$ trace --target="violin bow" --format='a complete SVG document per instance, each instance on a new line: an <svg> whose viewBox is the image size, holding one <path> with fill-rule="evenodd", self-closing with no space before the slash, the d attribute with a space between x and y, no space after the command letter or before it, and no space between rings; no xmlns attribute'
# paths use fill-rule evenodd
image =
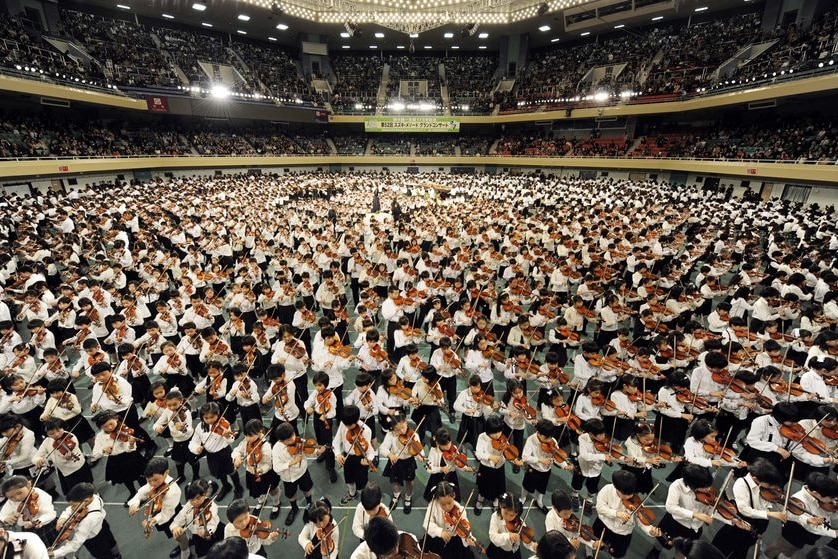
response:
<svg viewBox="0 0 838 559"><path fill-rule="evenodd" d="M816 429L820 426L822 422L826 420L830 416L827 414L818 421L815 425L805 432L804 436L787 450L791 453L795 449L802 444L803 440L804 440Z"/></svg>
<svg viewBox="0 0 838 559"><path fill-rule="evenodd" d="M725 478L719 491L710 514L711 518L715 514L722 499L725 491L733 475L733 471L734 470L730 469L727 474Z"/></svg>
<svg viewBox="0 0 838 559"><path fill-rule="evenodd" d="M262 446L267 438L273 430L273 428L268 428L265 432L257 441L257 443L252 450L248 451L243 458L243 462L246 468L247 461L250 457L253 454Z"/></svg>
<svg viewBox="0 0 838 559"><path fill-rule="evenodd" d="M79 503L73 510L64 523L61 528L57 533L52 545L49 546L49 549L54 549L58 542L61 538L67 531L72 521L87 505L86 503Z"/></svg>
<svg viewBox="0 0 838 559"><path fill-rule="evenodd" d="M598 544L594 555L592 559L598 559L601 550L603 546L606 531L607 530L603 529L597 543ZM582 522L580 518L580 526L579 530L581 535L581 526Z"/></svg>
<svg viewBox="0 0 838 559"><path fill-rule="evenodd" d="M397 454L396 463L398 461L411 441L408 440L402 447L401 451ZM419 428L428 416L426 414L420 421L413 430L413 434L416 435ZM422 443L420 439L420 445ZM398 440L398 435L397 438Z"/></svg>
<svg viewBox="0 0 838 559"><path fill-rule="evenodd" d="M452 528L452 533L456 535L456 530L460 525L464 516L465 512L473 497L475 490L476 489L472 489L464 505L462 505L457 518L457 521Z"/></svg>
<svg viewBox="0 0 838 559"><path fill-rule="evenodd" d="M205 515L211 505L216 499L218 493L216 492L213 496L206 500L200 507L200 511L196 511L193 507L193 518L183 527L185 531L189 526L190 526L201 516Z"/></svg>
<svg viewBox="0 0 838 559"><path fill-rule="evenodd" d="M172 480L156 490L153 495L151 495L144 500L138 507L139 509L154 501L157 498L163 494L174 484L178 483L181 478L180 477L172 479Z"/></svg>
<svg viewBox="0 0 838 559"><path fill-rule="evenodd" d="M224 417L232 402L228 402L223 411L219 415L217 419L212 423L205 439L202 438L200 447L203 447L209 439L209 435L212 434L213 429L217 426ZM232 431L232 425L230 430Z"/></svg>
<svg viewBox="0 0 838 559"><path fill-rule="evenodd" d="M424 559L424 553L422 550L428 549L426 547L428 536L428 530L431 520L433 517L433 509L437 504L437 500L435 498L431 500L427 516L427 520L425 526L424 535L421 548L420 549L420 559Z"/></svg>
<svg viewBox="0 0 838 559"><path fill-rule="evenodd" d="M575 390L574 395L568 408L568 420L573 411L573 407L579 394L579 390ZM565 421L561 431L557 439L557 444L559 443L566 432L568 428L568 421Z"/></svg>
<svg viewBox="0 0 838 559"><path fill-rule="evenodd" d="M651 490L641 501L639 505L630 512L630 518L635 516L637 510L644 506L646 502L654 493L660 485L659 481Z"/></svg>
<svg viewBox="0 0 838 559"><path fill-rule="evenodd" d="M46 468L42 468L32 482L28 492L25 497L21 504L22 510L26 511L28 503L36 488L38 482L41 477L46 470ZM37 523L40 524L40 522Z"/></svg>
<svg viewBox="0 0 838 559"><path fill-rule="evenodd" d="M526 527L525 523L527 518L533 507L536 500L533 498L530 503L525 512L523 518L521 518L521 525L516 534L519 536L519 545L520 543L520 535L523 531L524 527ZM581 518L580 521L581 523Z"/></svg>
<svg viewBox="0 0 838 559"><path fill-rule="evenodd" d="M791 495L792 483L796 461L793 460L789 476L789 482L788 482L784 498L783 511L785 514L788 510L788 504Z"/></svg>
<svg viewBox="0 0 838 559"><path fill-rule="evenodd" d="M335 544L336 550L339 556L339 552L342 547L346 534L347 530L344 530L340 535L340 542ZM342 523L346 520L349 514L348 509L340 521L336 522L334 527L326 534L324 535L328 536ZM325 557L321 559L329 559Z"/></svg>
<svg viewBox="0 0 838 559"><path fill-rule="evenodd" d="M724 450L732 433L732 425L729 429L724 441L718 454L714 454L714 456L718 456L720 457L724 454Z"/></svg>

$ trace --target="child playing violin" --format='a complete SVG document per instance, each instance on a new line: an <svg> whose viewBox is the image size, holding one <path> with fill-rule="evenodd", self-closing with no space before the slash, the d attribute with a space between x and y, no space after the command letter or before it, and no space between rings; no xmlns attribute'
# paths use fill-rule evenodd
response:
<svg viewBox="0 0 838 559"><path fill-rule="evenodd" d="M467 512L465 507L457 503L454 486L444 481L436 486L433 493L434 497L428 507L423 524L427 531L427 540L424 551L437 554L443 559L470 559L474 556L470 547L476 545L476 541L471 532L471 526L467 518Z"/></svg>
<svg viewBox="0 0 838 559"><path fill-rule="evenodd" d="M326 450L317 461L325 460L330 482L334 483L337 479L335 468L335 454L332 450L333 436L332 421L336 415L336 396L331 390L327 388L330 381L328 375L324 372L316 372L312 379L314 390L309 396L304 405L307 414L313 417L313 428L316 440L318 444L326 446Z"/></svg>
<svg viewBox="0 0 838 559"><path fill-rule="evenodd" d="M242 363L238 363L232 367L234 382L225 398L229 402L235 401L237 407L241 416L242 426L246 425L248 421L255 419L261 420L261 411L259 407L260 402L258 388L255 381L248 376L248 368Z"/></svg>
<svg viewBox="0 0 838 559"><path fill-rule="evenodd" d="M519 452L503 434L504 424L503 419L498 415L492 415L486 419L485 432L480 435L475 450L475 456L480 464L477 475L478 496L474 506L475 515L480 516L483 505L487 500L496 506L497 498L506 491L505 464L509 455L511 461L519 466L522 462L514 456Z"/></svg>
<svg viewBox="0 0 838 559"><path fill-rule="evenodd" d="M486 548L486 556L490 559L521 559L521 546L525 547L531 551L535 551L532 529L527 526L520 517L524 507L520 500L513 495L505 493L499 497L499 506L497 512L491 515L489 530L490 545Z"/></svg>
<svg viewBox="0 0 838 559"><path fill-rule="evenodd" d="M339 528L332 516L331 509L325 506L316 506L308 513L308 520L298 536L298 542L304 551L306 559L338 559Z"/></svg>
<svg viewBox="0 0 838 559"><path fill-rule="evenodd" d="M213 544L223 539L224 525L220 520L217 503L211 497L214 487L211 483L201 479L196 479L186 487L184 492L187 502L180 510L172 521L171 530L174 538L181 542L187 531L191 533L186 548L180 543L180 559L189 559L190 555L189 545L194 547L196 557L204 557Z"/></svg>
<svg viewBox="0 0 838 559"><path fill-rule="evenodd" d="M102 499L96 492L93 483L80 483L73 487L67 494L68 506L61 514L56 522L57 538L46 543L49 547L51 558L58 559L69 557L75 557L75 553L83 546L94 559L122 559L121 554L106 517L106 508Z"/></svg>
<svg viewBox="0 0 838 559"><path fill-rule="evenodd" d="M223 365L218 361L213 360L206 363L206 376L198 382L195 388L195 393L200 394L206 394L206 403L214 402L226 408L227 404L225 397L228 391L228 382L223 373ZM225 414L225 419L230 420L234 420L235 416L228 410Z"/></svg>
<svg viewBox="0 0 838 559"><path fill-rule="evenodd" d="M260 521L259 517L250 513L250 508L246 500L237 498L228 505L226 516L229 522L224 528L224 538L239 537L246 541L249 553L267 558L267 553L263 546L273 544L279 537L279 532L272 528L269 521Z"/></svg>
<svg viewBox="0 0 838 559"><path fill-rule="evenodd" d="M525 390L521 383L510 378L507 382L507 390L502 399L502 405L499 412L503 418L504 424L503 434L510 439L513 445L519 449L523 448L524 440L524 428L528 423L533 424L537 421L537 412L527 401ZM512 473L519 473L520 466L514 463Z"/></svg>
<svg viewBox="0 0 838 559"><path fill-rule="evenodd" d="M766 459L758 458L748 465L748 473L733 483L733 493L737 509L741 518L749 524L750 529L743 530L734 524L724 524L716 533L711 543L720 549L724 549L733 557L747 557L749 550L765 532L771 519L785 523L788 519L788 513L780 510L769 510L770 503L783 498L782 488L784 481L779 471ZM770 501L763 497L766 493L772 496Z"/></svg>
<svg viewBox="0 0 838 559"><path fill-rule="evenodd" d="M128 516L133 516L140 512L143 516L142 525L147 539L150 537L152 527L165 534L168 538L172 538L171 523L180 505L181 489L175 481L169 474L169 465L167 459L160 457L153 457L146 466L144 473L146 484L141 486L139 490L128 502ZM179 545L170 552L170 557L177 557L188 542L182 533L177 540Z"/></svg>
<svg viewBox="0 0 838 559"><path fill-rule="evenodd" d="M177 474L180 479L185 480L185 464L190 464L193 476L193 481L200 477L200 465L199 458L189 451L189 443L194 433L191 410L187 404L182 393L176 389L168 392L165 396L165 407L153 425L154 431L160 436L165 438L167 433L172 440L172 446L168 454L176 464Z"/></svg>
<svg viewBox="0 0 838 559"><path fill-rule="evenodd" d="M457 376L463 373L462 364L453 347L451 339L447 337L440 338L439 348L432 353L429 364L435 367L440 377L439 385L445 395L446 404L449 420L453 422L454 416L453 405L457 394L456 392Z"/></svg>
<svg viewBox="0 0 838 559"><path fill-rule="evenodd" d="M536 505L543 513L547 514L547 508L544 504L543 497L546 492L553 464L559 465L562 469L571 471L574 469L565 452L561 450L553 436L554 427L552 423L544 418L535 423L536 432L529 436L524 444L521 459L526 467L522 484L525 494L525 499L531 496L535 499Z"/></svg>
<svg viewBox="0 0 838 559"><path fill-rule="evenodd" d="M66 496L67 492L76 484L84 482L92 483L93 479L91 471L83 452L79 447L79 441L73 433L65 430L67 424L60 419L55 418L44 421L44 426L47 436L33 456L33 465L40 469L50 464L56 467L62 492Z"/></svg>
<svg viewBox="0 0 838 559"><path fill-rule="evenodd" d="M835 433L838 426L838 411L834 406L822 405L814 409L813 418L801 419L798 423L801 432L805 434L807 439L816 445L821 452L815 453L807 449L812 448L809 444L796 444L791 448L792 456L796 464L794 478L799 481L803 482L811 472L817 471L828 475L830 467L836 463L836 451L838 451L838 441L826 433Z"/></svg>
<svg viewBox="0 0 838 559"><path fill-rule="evenodd" d="M545 532L557 531L566 537L569 543L576 549L584 545L587 556L591 556L589 550L596 550L599 546L599 541L593 536L593 527L581 524L580 518L574 515L571 497L566 491L556 490L551 494L551 506L545 517ZM574 552L573 557L577 557Z"/></svg>
<svg viewBox="0 0 838 559"><path fill-rule="evenodd" d="M636 479L632 473L624 470L616 470L612 476L612 483L604 486L597 494L596 505L597 518L593 526L594 534L597 539L601 538L606 549L612 557L621 558L625 556L630 546L634 529L638 524L638 515L633 513L629 506L635 506L632 501L641 502L636 494ZM639 522L641 530L649 536L656 537L663 533L656 527Z"/></svg>
<svg viewBox="0 0 838 559"><path fill-rule="evenodd" d="M454 403L454 410L460 413L461 417L456 438L463 444L469 444L472 448L476 447L478 437L484 430L485 417L493 412L494 398L483 391L483 384L479 375L472 375L469 379L468 386L465 390L461 391Z"/></svg>
<svg viewBox="0 0 838 559"><path fill-rule="evenodd" d="M401 495L402 484L405 486L404 513L409 514L412 508L412 500L417 460L424 462L424 450L417 434L409 427L406 416L397 414L394 418L393 429L387 433L379 450L380 455L387 458L387 462L383 472L384 476L389 478L393 494L389 509L394 510Z"/></svg>
<svg viewBox="0 0 838 559"><path fill-rule="evenodd" d="M189 451L199 458L204 454L207 459L207 463L211 475L222 482L222 486L218 494L218 500L222 500L232 489L229 478L235 488L235 495L237 499L241 498L243 491L238 474L233 465L232 456L231 441L235 439L235 435L226 419L222 415L221 410L216 402L208 402L200 410L201 421L195 426L193 435L189 443Z"/></svg>
<svg viewBox="0 0 838 559"><path fill-rule="evenodd" d="M263 405L272 403L274 413L269 430L269 442L273 445L277 440L276 428L283 423L289 423L297 433L297 420L300 415L300 410L297 403L296 392L296 383L287 380L287 370L283 364L277 364L268 366L266 377L270 383L261 399Z"/></svg>
<svg viewBox="0 0 838 559"><path fill-rule="evenodd" d="M347 492L341 500L341 505L346 505L357 497L357 489L367 485L370 468L375 469L376 452L371 443L372 433L368 426L360 421L360 411L356 406L348 405L344 407L344 412L332 443L332 448L338 462L344 469L344 479L347 486Z"/></svg>
<svg viewBox="0 0 838 559"><path fill-rule="evenodd" d="M439 384L441 380L434 365L428 365L421 372L420 380L412 387L412 397L416 403L415 408L410 417L416 425L420 425L419 436L424 441L426 432L435 433L437 429L441 427L440 407L445 405L444 394Z"/></svg>
<svg viewBox="0 0 838 559"><path fill-rule="evenodd" d="M453 486L456 494L456 499L460 498L459 489L460 485L457 471L461 469L466 472L474 472L474 468L467 463L468 459L463 450L455 446L447 429L441 426L433 435L433 443L428 453L426 461L426 467L430 475L427 482L424 497L427 502L432 501L434 488L443 481L447 482Z"/></svg>
<svg viewBox="0 0 838 559"><path fill-rule="evenodd" d="M571 486L574 491L574 506L578 499L584 483L589 499L597 494L602 471L604 463L609 463L613 460L610 453L597 450L597 444L608 446L609 442L603 422L598 419L590 419L582 422L580 429L582 433L579 437L578 460L579 468L574 470L571 482Z"/></svg>
<svg viewBox="0 0 838 559"><path fill-rule="evenodd" d="M194 389L195 385L190 373L185 356L177 351L177 347L173 342L167 341L162 345L162 355L155 364L151 371L165 377L167 389L177 388L184 394L191 394Z"/></svg>
<svg viewBox="0 0 838 559"><path fill-rule="evenodd" d="M667 443L675 453L681 453L690 423L694 417L687 406L698 400L689 394L689 379L682 372L673 372L667 377L665 385L659 389L657 395L658 407L655 420L655 432L660 434L661 439ZM665 429L661 429L661 424L665 425Z"/></svg>
<svg viewBox="0 0 838 559"><path fill-rule="evenodd" d="M407 403L412 397L411 389L402 381L392 369L385 369L381 375L381 383L376 392L376 399L378 403L378 422L383 432L385 433L392 429L394 417L399 414L405 414L407 411Z"/></svg>
<svg viewBox="0 0 838 559"><path fill-rule="evenodd" d="M648 415L644 401L635 401L639 391L638 386L639 382L636 376L624 375L618 382L619 389L610 394L610 400L615 405L613 410L606 409L602 412L606 426L613 432L613 438L618 441L624 441L631 436L635 420L645 419ZM642 400L644 396L642 392L638 395Z"/></svg>
<svg viewBox="0 0 838 559"><path fill-rule="evenodd" d="M391 513L387 506L381 503L382 495L380 487L374 484L369 484L360 491L360 502L356 507L352 524L352 531L354 535L363 541L366 528L372 519L378 517L391 518Z"/></svg>
<svg viewBox="0 0 838 559"><path fill-rule="evenodd" d="M270 494L273 508L278 516L279 504L278 477L272 466L272 449L265 429L260 419L251 419L245 424L244 431L245 438L237 445L232 454L233 465L236 470L244 463L246 472L245 479L245 484L250 496L260 503L264 503Z"/></svg>
<svg viewBox="0 0 838 559"><path fill-rule="evenodd" d="M715 427L706 419L698 419L691 425L688 437L684 445L684 462L693 464L708 468L729 467L743 467L747 464L735 457L729 461L725 459L721 451L718 439L719 434ZM675 479L666 478L671 482ZM678 475L674 471L672 475ZM681 470L676 467L676 471Z"/></svg>
<svg viewBox="0 0 838 559"><path fill-rule="evenodd" d="M94 421L100 430L96 435L94 445L89 455L90 459L97 460L104 456L108 456L105 471L105 479L113 485L121 484L125 486L130 497L135 491L134 483L142 478L146 463L137 448L139 441L133 430L122 422L121 417L111 411L105 411L94 417Z"/></svg>
<svg viewBox="0 0 838 559"><path fill-rule="evenodd" d="M67 379L56 379L49 382L45 391L49 395L40 418L41 422L45 422L51 419L62 419L79 441L86 442L92 449L95 434L87 419L82 414L82 408L77 396L71 390L72 386Z"/></svg>
<svg viewBox="0 0 838 559"><path fill-rule="evenodd" d="M405 355L398 361L395 372L397 376L408 388L412 388L419 379L421 372L421 367L424 362L419 358L418 347L414 344L408 344L404 349Z"/></svg>
<svg viewBox="0 0 838 559"><path fill-rule="evenodd" d="M51 543L57 535L55 528L56 513L51 495L45 491L33 486L33 482L23 476L16 475L5 480L2 485L2 494L6 499L0 510L0 519L6 525L16 530L33 532L39 536L42 541Z"/></svg>
<svg viewBox="0 0 838 559"><path fill-rule="evenodd" d="M732 523L742 530L749 530L750 526L744 521L735 516L729 521L720 515L717 508L719 501L713 488L713 477L708 468L692 464L686 464L683 469L683 477L673 482L669 488L666 500L666 513L659 523L658 528L661 532L652 555L662 547L670 550L672 539L677 537L693 540L700 539L704 525L712 525L714 519Z"/></svg>
<svg viewBox="0 0 838 559"><path fill-rule="evenodd" d="M820 541L832 541L830 547L834 547L835 539L838 535L838 529L832 527L832 522L835 522L838 499L838 481L827 475L814 471L808 477L804 486L791 497L797 499L801 506L793 511L789 509L788 514L789 522L785 523L781 531L781 536L765 547L765 555L770 559L781 557L797 557L801 549L808 545L815 545ZM821 540L824 536L828 540Z"/></svg>
<svg viewBox="0 0 838 559"><path fill-rule="evenodd" d="M297 436L292 425L286 422L278 425L275 430L278 441L274 446L272 452L272 459L273 469L279 476L283 483L284 493L290 502L291 508L285 520L285 525L290 526L294 521L299 511L297 503L297 490L302 489L307 505L311 507L312 501L311 493L313 484L308 468L307 451L302 447L306 442ZM279 509L277 504L271 512L271 518L278 516ZM326 449L321 447L320 452Z"/></svg>
<svg viewBox="0 0 838 559"><path fill-rule="evenodd" d="M377 446L377 441L375 437L375 420L379 410L379 406L377 397L373 390L373 377L367 373L361 372L356 376L355 383L355 389L345 398L345 405L354 405L359 409L361 417L361 421L371 429L373 446Z"/></svg>

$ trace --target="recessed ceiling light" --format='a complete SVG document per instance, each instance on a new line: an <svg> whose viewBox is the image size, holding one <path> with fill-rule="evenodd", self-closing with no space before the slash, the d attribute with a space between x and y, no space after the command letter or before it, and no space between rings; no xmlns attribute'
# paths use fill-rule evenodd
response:
<svg viewBox="0 0 838 559"><path fill-rule="evenodd" d="M283 31L287 30L289 27L287 24L281 23L276 26L276 29Z"/></svg>
<svg viewBox="0 0 838 559"><path fill-rule="evenodd" d="M342 49L348 49L351 47L348 45L342 45Z"/></svg>
<svg viewBox="0 0 838 559"><path fill-rule="evenodd" d="M478 48L482 50L487 49L487 46L485 45L480 45Z"/></svg>
<svg viewBox="0 0 838 559"><path fill-rule="evenodd" d="M213 26L213 24L205 22L202 22L201 25L205 27L212 28Z"/></svg>
<svg viewBox="0 0 838 559"><path fill-rule="evenodd" d="M430 45L426 45L425 44L424 49L428 50L432 49L432 46Z"/></svg>
<svg viewBox="0 0 838 559"><path fill-rule="evenodd" d="M375 35L375 37L380 39L385 37L383 36L385 36L383 32L376 32Z"/></svg>
<svg viewBox="0 0 838 559"><path fill-rule="evenodd" d="M268 39L270 41L277 41L277 38L275 37L269 36Z"/></svg>
<svg viewBox="0 0 838 559"><path fill-rule="evenodd" d="M587 31L582 33L579 35L583 37L590 35L590 32Z"/></svg>
<svg viewBox="0 0 838 559"><path fill-rule="evenodd" d="M551 27L548 25L543 25L538 28L540 32L546 32L551 30Z"/></svg>
<svg viewBox="0 0 838 559"><path fill-rule="evenodd" d="M663 16L657 16L653 18L652 17L652 21L658 21L663 19Z"/></svg>
<svg viewBox="0 0 838 559"><path fill-rule="evenodd" d="M454 36L455 35L451 32L447 32L444 34L444 38L449 39L453 38Z"/></svg>
<svg viewBox="0 0 838 559"><path fill-rule="evenodd" d="M614 25L614 29L621 29L625 27L625 25L624 24L620 24L615 26Z"/></svg>
<svg viewBox="0 0 838 559"><path fill-rule="evenodd" d="M369 48L372 49L376 49L378 48L377 45L370 45Z"/></svg>
<svg viewBox="0 0 838 559"><path fill-rule="evenodd" d="M246 22L250 21L251 17L249 15L243 14L239 14L237 17L237 19L241 21Z"/></svg>
<svg viewBox="0 0 838 559"><path fill-rule="evenodd" d="M461 48L457 45L452 45L450 48L455 50Z"/></svg>
<svg viewBox="0 0 838 559"><path fill-rule="evenodd" d="M123 4L117 4L116 7L122 9L126 10L130 10L131 9L130 6Z"/></svg>
<svg viewBox="0 0 838 559"><path fill-rule="evenodd" d="M485 39L489 37L489 33L485 32L483 32L478 35L479 39Z"/></svg>
<svg viewBox="0 0 838 559"><path fill-rule="evenodd" d="M406 47L403 45L397 45L396 49L402 50Z"/></svg>
<svg viewBox="0 0 838 559"><path fill-rule="evenodd" d="M174 16L169 14L163 13L162 16L163 18L168 19L174 19Z"/></svg>
<svg viewBox="0 0 838 559"><path fill-rule="evenodd" d="M207 5L199 3L195 3L191 6L194 10L203 12L207 9Z"/></svg>
<svg viewBox="0 0 838 559"><path fill-rule="evenodd" d="M695 9L695 12L702 12L708 10L708 7L706 6L702 7L700 7Z"/></svg>
<svg viewBox="0 0 838 559"><path fill-rule="evenodd" d="M348 32L341 32L340 35L340 37L345 38L349 38L350 36Z"/></svg>
<svg viewBox="0 0 838 559"><path fill-rule="evenodd" d="M408 35L410 36L408 37L413 38L418 38L419 36L419 34L417 33L412 33Z"/></svg>
<svg viewBox="0 0 838 559"><path fill-rule="evenodd" d="M247 35L247 32L243 30L237 30L237 33L243 35Z"/></svg>
<svg viewBox="0 0 838 559"><path fill-rule="evenodd" d="M550 42L553 43L559 42L560 38L554 38L553 40L552 38Z"/></svg>

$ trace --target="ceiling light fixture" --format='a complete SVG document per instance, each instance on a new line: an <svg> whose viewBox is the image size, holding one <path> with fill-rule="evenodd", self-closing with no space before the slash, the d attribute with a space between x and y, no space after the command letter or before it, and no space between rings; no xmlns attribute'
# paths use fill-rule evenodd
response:
<svg viewBox="0 0 838 559"><path fill-rule="evenodd" d="M695 9L695 12L701 12L705 11L709 9L707 6L703 6Z"/></svg>
<svg viewBox="0 0 838 559"><path fill-rule="evenodd" d="M275 37L269 36L268 39L270 41L275 41L273 42L277 41L277 38Z"/></svg>
<svg viewBox="0 0 838 559"><path fill-rule="evenodd" d="M243 30L237 30L237 33L241 35L247 35L247 32Z"/></svg>
<svg viewBox="0 0 838 559"><path fill-rule="evenodd" d="M479 40L480 39L485 39L489 37L489 33L485 32L483 32L478 35Z"/></svg>
<svg viewBox="0 0 838 559"><path fill-rule="evenodd" d="M538 28L540 32L546 32L551 30L551 27L548 25L543 25Z"/></svg>
<svg viewBox="0 0 838 559"><path fill-rule="evenodd" d="M276 26L276 29L283 31L287 30L289 27L287 24L281 23Z"/></svg>
<svg viewBox="0 0 838 559"><path fill-rule="evenodd" d="M122 9L126 10L130 10L131 8L130 6L123 4L117 4L116 7Z"/></svg>
<svg viewBox="0 0 838 559"><path fill-rule="evenodd" d="M174 16L169 14L163 13L162 16L163 18L172 20L175 19Z"/></svg>
<svg viewBox="0 0 838 559"><path fill-rule="evenodd" d="M663 19L663 16L657 16L652 18L652 21L659 21Z"/></svg>
<svg viewBox="0 0 838 559"><path fill-rule="evenodd" d="M555 38L550 40L551 43L555 43L560 41L560 38Z"/></svg>
<svg viewBox="0 0 838 559"><path fill-rule="evenodd" d="M619 24L615 26L614 25L614 29L621 29L625 27L625 25L623 24Z"/></svg>
<svg viewBox="0 0 838 559"><path fill-rule="evenodd" d="M202 12L206 10L208 7L204 4L199 3L195 3L191 6L194 10Z"/></svg>
<svg viewBox="0 0 838 559"><path fill-rule="evenodd" d="M454 36L455 35L451 32L448 32L444 33L444 38L448 39L452 39Z"/></svg>
<svg viewBox="0 0 838 559"><path fill-rule="evenodd" d="M237 19L241 21L246 22L250 21L251 17L248 15L243 14L239 14L237 17Z"/></svg>
<svg viewBox="0 0 838 559"><path fill-rule="evenodd" d="M581 33L580 36L583 37L590 35L590 32L588 31Z"/></svg>
<svg viewBox="0 0 838 559"><path fill-rule="evenodd" d="M381 39L385 37L384 33L380 32L376 32L375 35L375 37Z"/></svg>
<svg viewBox="0 0 838 559"><path fill-rule="evenodd" d="M205 22L202 22L201 25L208 28L212 28L213 26L213 24Z"/></svg>

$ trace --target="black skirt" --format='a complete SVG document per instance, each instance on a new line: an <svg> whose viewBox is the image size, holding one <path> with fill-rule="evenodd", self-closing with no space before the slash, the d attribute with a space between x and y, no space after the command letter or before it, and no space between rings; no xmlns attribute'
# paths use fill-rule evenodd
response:
<svg viewBox="0 0 838 559"><path fill-rule="evenodd" d="M172 445L171 459L177 464L194 463L198 461L200 458L190 451L189 450L189 438L188 440L177 442L179 441L174 441Z"/></svg>
<svg viewBox="0 0 838 559"><path fill-rule="evenodd" d="M66 420L65 423L68 427L68 430L75 435L79 442L79 443L83 443L94 438L95 434L87 419L80 414Z"/></svg>
<svg viewBox="0 0 838 559"><path fill-rule="evenodd" d="M658 540L666 549L670 549L672 540L679 537L691 540L695 540L700 538L702 530L695 531L685 526L673 518L671 514L666 513L658 525L663 534Z"/></svg>
<svg viewBox="0 0 838 559"><path fill-rule="evenodd" d="M277 486L279 482L279 478L275 471L272 469L258 477L258 481L255 476L248 472L245 477L246 486L252 498L257 498L266 494L271 490Z"/></svg>
<svg viewBox="0 0 838 559"><path fill-rule="evenodd" d="M513 552L504 550L498 547L491 543L486 550L486 554L489 559L521 559L521 553L520 548Z"/></svg>
<svg viewBox="0 0 838 559"><path fill-rule="evenodd" d="M394 464L388 459L382 474L389 479L391 483L401 483L414 480L416 476L415 474L417 467L415 458L414 457L400 459Z"/></svg>
<svg viewBox="0 0 838 559"><path fill-rule="evenodd" d="M477 474L477 483L479 494L484 500L493 501L501 495L506 492L505 466L498 468L493 468L480 464Z"/></svg>
<svg viewBox="0 0 838 559"><path fill-rule="evenodd" d="M460 502L461 494L459 481L456 469L448 473L449 474L437 473L431 474L428 479L423 497L429 504L433 498L433 493L440 482L445 481L452 485L455 493L455 499Z"/></svg>
<svg viewBox="0 0 838 559"><path fill-rule="evenodd" d="M123 483L132 482L143 479L146 462L138 451L131 452L108 456L105 471L105 479L115 485Z"/></svg>
<svg viewBox="0 0 838 559"><path fill-rule="evenodd" d="M65 476L58 470L59 483L63 494L66 496L71 488L80 483L93 483L93 477L89 465L84 464L80 469L73 473Z"/></svg>
<svg viewBox="0 0 838 559"><path fill-rule="evenodd" d="M784 539L799 549L801 549L807 545L814 545L821 537L820 535L812 533L807 530L802 526L794 522L788 522L782 527L781 534Z"/></svg>

